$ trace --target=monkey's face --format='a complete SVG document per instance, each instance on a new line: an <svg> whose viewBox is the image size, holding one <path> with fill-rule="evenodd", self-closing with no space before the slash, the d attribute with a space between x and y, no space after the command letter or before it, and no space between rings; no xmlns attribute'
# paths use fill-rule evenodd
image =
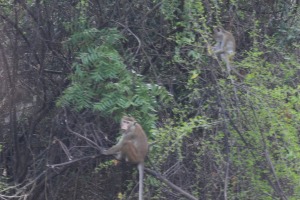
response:
<svg viewBox="0 0 300 200"><path fill-rule="evenodd" d="M222 31L218 28L214 29L214 35L213 36L216 41L221 41L223 37L223 35Z"/></svg>
<svg viewBox="0 0 300 200"><path fill-rule="evenodd" d="M131 122L127 120L122 120L121 123L121 129L125 131L128 130L131 124Z"/></svg>
<svg viewBox="0 0 300 200"><path fill-rule="evenodd" d="M226 32L223 27L216 27L215 29L214 27L214 31L213 29L214 33L213 36L216 41L222 41L224 37L224 36L226 33Z"/></svg>
<svg viewBox="0 0 300 200"><path fill-rule="evenodd" d="M124 116L121 121L121 130L125 132L123 133L133 131L135 128L136 120L132 117Z"/></svg>

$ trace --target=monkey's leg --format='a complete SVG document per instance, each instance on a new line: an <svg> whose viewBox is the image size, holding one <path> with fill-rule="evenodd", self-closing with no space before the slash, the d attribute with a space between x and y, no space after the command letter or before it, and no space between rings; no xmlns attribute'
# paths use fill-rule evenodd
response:
<svg viewBox="0 0 300 200"><path fill-rule="evenodd" d="M144 162L140 155L139 155L137 150L133 143L130 141L126 141L128 142L124 143L123 147L121 150L122 153L125 157L126 161L130 161L129 162L138 164L139 178L139 200L143 200L143 184L144 166Z"/></svg>
<svg viewBox="0 0 300 200"><path fill-rule="evenodd" d="M120 151L123 144L120 142L119 143L113 146L107 150L104 150L102 153L102 154L107 155L118 154Z"/></svg>
<svg viewBox="0 0 300 200"><path fill-rule="evenodd" d="M124 143L123 147L121 149L122 154L125 156L125 160L128 162L135 163L135 164L139 163L139 156L136 148L131 141L126 141L128 142Z"/></svg>
<svg viewBox="0 0 300 200"><path fill-rule="evenodd" d="M229 55L227 54L221 54L221 58L224 62L225 61L226 66L228 74L229 76L231 72L231 70L230 62Z"/></svg>

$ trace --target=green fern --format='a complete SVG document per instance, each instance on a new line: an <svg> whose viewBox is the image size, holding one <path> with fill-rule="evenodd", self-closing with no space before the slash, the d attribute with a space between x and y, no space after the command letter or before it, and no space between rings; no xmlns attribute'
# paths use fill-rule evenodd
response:
<svg viewBox="0 0 300 200"><path fill-rule="evenodd" d="M121 56L115 48L123 37L114 29L107 29L103 30L89 29L73 35L67 42L68 48L78 50L77 55L78 60L73 63L73 74L69 77L72 83L64 92L58 102L58 106L71 106L77 110L88 109L98 112L103 116L114 115L118 118L125 113L135 116L138 120L147 119L147 124L143 124L147 130L154 124L157 103L156 98L160 96L165 100L170 99L168 93L162 88L149 84L144 83L141 77L139 77L126 69Z"/></svg>

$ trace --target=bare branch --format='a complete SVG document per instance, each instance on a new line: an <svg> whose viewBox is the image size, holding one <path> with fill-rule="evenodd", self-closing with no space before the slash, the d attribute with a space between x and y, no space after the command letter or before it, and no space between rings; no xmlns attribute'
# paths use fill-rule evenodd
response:
<svg viewBox="0 0 300 200"><path fill-rule="evenodd" d="M138 48L135 53L133 58L136 57L136 56L139 51L141 47L141 41L137 35L132 32L129 28L122 24L116 21L112 21L118 24L123 27L135 37L138 42L139 43Z"/></svg>
<svg viewBox="0 0 300 200"><path fill-rule="evenodd" d="M71 160L67 162L55 164L47 164L47 167L52 168L54 168L67 165L77 162L78 162L85 159L93 159L99 156L100 155L94 155L92 156L88 156L72 160Z"/></svg>
<svg viewBox="0 0 300 200"><path fill-rule="evenodd" d="M197 200L199 199L195 197L189 193L185 191L179 187L175 185L165 178L160 174L150 169L146 168L143 170L149 174L160 180L166 184L171 188L174 190L175 190L187 198L193 200Z"/></svg>
<svg viewBox="0 0 300 200"><path fill-rule="evenodd" d="M64 109L65 119L67 130L71 133L81 138L82 139L83 139L93 147L97 149L101 152L102 152L103 148L98 145L98 144L86 137L72 130L69 126L67 118L66 109Z"/></svg>
<svg viewBox="0 0 300 200"><path fill-rule="evenodd" d="M72 160L73 158L69 151L67 147L62 141L55 137L54 136L54 140L59 142L60 145L67 156L69 160Z"/></svg>

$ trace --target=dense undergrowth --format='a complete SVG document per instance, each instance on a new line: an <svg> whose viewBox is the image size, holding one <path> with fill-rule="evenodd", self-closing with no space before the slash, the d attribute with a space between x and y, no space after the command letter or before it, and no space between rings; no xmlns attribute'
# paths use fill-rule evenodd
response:
<svg viewBox="0 0 300 200"><path fill-rule="evenodd" d="M120 118L125 114L134 116L146 130L151 145L145 167L157 172L169 181L199 199L300 199L300 148L299 144L300 118L300 86L299 1L246 1L240 0L218 1L171 0L127 1L20 1L12 2L0 1L0 62L1 126L0 199L136 199L137 173L133 165L115 163L112 158L100 155L99 147L108 148L117 142ZM228 74L224 64L211 55L209 48L213 44L212 31L214 26L221 26L234 34L237 44L237 51L233 65L237 73ZM145 178L145 199L184 199L181 193L148 173Z"/></svg>

